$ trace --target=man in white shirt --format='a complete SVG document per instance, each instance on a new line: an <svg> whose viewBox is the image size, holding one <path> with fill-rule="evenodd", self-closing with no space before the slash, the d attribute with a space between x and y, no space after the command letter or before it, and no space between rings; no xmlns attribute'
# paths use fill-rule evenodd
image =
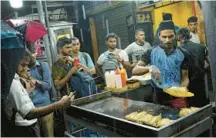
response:
<svg viewBox="0 0 216 138"><path fill-rule="evenodd" d="M124 50L118 49L116 48L117 42L117 35L114 33L110 33L106 35L105 42L108 47L108 50L100 55L97 62L97 70L99 67L98 73L102 76L104 75L105 71L109 71L114 70L118 68L122 68L123 67L128 69L130 66L129 59L127 54ZM101 73L101 67L103 71L103 73Z"/></svg>
<svg viewBox="0 0 216 138"><path fill-rule="evenodd" d="M69 96L65 96L59 101L54 103L47 106L41 107L36 108L30 98L27 91L26 90L21 83L20 78L18 74L15 74L14 78L12 82L8 96L3 102L4 102L4 108L5 114L8 120L13 123L13 132L11 129L11 136L16 137L39 137L40 135L39 129L37 123L37 118L40 117L47 115L59 108L66 107L70 105L74 97L72 94ZM30 53L26 51L18 66L18 71L19 73L26 72L30 59L31 54ZM30 83L29 81L30 85L25 82L26 84L25 85L29 87L35 87L36 83L34 85L31 81Z"/></svg>
<svg viewBox="0 0 216 138"><path fill-rule="evenodd" d="M141 29L137 29L135 35L136 41L127 46L124 50L126 51L128 55L131 55L132 59L132 67L134 67L138 62L141 58L141 57L143 54L144 53L149 49L151 48L151 45L147 42L145 40L145 32Z"/></svg>
<svg viewBox="0 0 216 138"><path fill-rule="evenodd" d="M188 23L188 27L190 31L191 38L190 41L192 41L192 42L200 44L200 40L197 32L197 25L198 25L197 21L197 17L193 16L189 17L187 21Z"/></svg>

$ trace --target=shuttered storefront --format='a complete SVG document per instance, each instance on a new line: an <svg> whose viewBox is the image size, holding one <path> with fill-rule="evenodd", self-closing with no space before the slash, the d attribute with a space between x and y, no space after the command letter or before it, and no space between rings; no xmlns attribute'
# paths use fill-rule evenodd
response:
<svg viewBox="0 0 216 138"><path fill-rule="evenodd" d="M123 49L127 47L127 45L129 45L128 35L128 31L126 21L127 16L132 15L132 7L130 4L126 4L111 10L96 14L93 18L94 18L95 22L96 29L97 41L99 51L99 55L105 51L107 50L107 46L105 45L105 41L104 39L107 33L107 27L109 31L109 32L113 32L117 34L119 36L120 40L120 42L121 43L117 44L118 49L119 47ZM121 45L120 47L119 44Z"/></svg>

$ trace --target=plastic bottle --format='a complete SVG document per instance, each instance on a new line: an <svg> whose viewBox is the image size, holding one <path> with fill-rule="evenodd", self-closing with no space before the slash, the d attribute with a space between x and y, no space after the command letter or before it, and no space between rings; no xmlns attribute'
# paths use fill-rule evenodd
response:
<svg viewBox="0 0 216 138"><path fill-rule="evenodd" d="M106 71L108 72L105 72L105 75L106 87L111 87L110 80L110 72Z"/></svg>
<svg viewBox="0 0 216 138"><path fill-rule="evenodd" d="M115 80L116 84L116 88L122 88L122 84L121 75L121 71L118 69L117 68L115 72L116 74L116 82Z"/></svg>
<svg viewBox="0 0 216 138"><path fill-rule="evenodd" d="M127 74L125 69L123 67L120 72L121 72L121 78L123 88L125 85L126 87Z"/></svg>
<svg viewBox="0 0 216 138"><path fill-rule="evenodd" d="M116 78L115 72L113 71L111 71L109 76L109 80L108 80L111 88L115 88L116 86L115 82Z"/></svg>

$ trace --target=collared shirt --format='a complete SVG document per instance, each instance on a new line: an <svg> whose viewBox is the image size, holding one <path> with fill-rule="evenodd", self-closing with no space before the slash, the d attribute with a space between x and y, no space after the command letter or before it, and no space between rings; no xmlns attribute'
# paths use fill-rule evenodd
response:
<svg viewBox="0 0 216 138"><path fill-rule="evenodd" d="M199 33L194 33L190 32L191 36L192 36L190 40L191 41L195 43L196 43L200 44L200 40L198 34Z"/></svg>
<svg viewBox="0 0 216 138"><path fill-rule="evenodd" d="M33 124L37 121L37 119L33 119L29 120L23 118L34 108L35 108L27 92L20 82L20 78L18 74L15 74L14 78L11 85L9 94L6 100L5 101L4 106L5 104L4 110L5 108L5 112L9 120L10 120L13 114L13 109L17 110L17 112L15 118L15 125L20 126L29 126Z"/></svg>
<svg viewBox="0 0 216 138"><path fill-rule="evenodd" d="M52 82L51 73L50 69L47 63L45 62L41 62L40 64L37 60L33 68L31 68L30 73L32 77L40 81L42 83L36 87L33 92L30 93L30 97L32 100L35 106L38 107L45 106L51 104L50 98L49 91L50 90L52 86ZM40 67L41 71L39 69Z"/></svg>

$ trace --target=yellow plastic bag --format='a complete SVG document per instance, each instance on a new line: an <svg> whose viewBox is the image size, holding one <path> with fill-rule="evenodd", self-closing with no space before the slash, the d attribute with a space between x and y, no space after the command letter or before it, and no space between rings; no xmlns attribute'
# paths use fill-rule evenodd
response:
<svg viewBox="0 0 216 138"><path fill-rule="evenodd" d="M195 95L191 92L186 91L185 87L170 87L172 88L164 89L163 91L168 94L175 97L185 98L186 97L192 97Z"/></svg>

